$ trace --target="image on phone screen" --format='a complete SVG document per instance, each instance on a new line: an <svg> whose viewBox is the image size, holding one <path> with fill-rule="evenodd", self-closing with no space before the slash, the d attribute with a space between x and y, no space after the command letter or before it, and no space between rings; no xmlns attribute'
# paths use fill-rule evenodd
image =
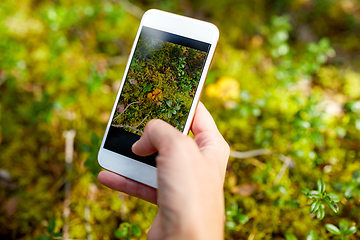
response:
<svg viewBox="0 0 360 240"><path fill-rule="evenodd" d="M183 131L198 85L207 56L210 48L210 44L166 32L161 31L147 27L143 27L140 34L122 90L111 124L104 146L104 148L153 166L156 166L155 159L156 154L146 157L140 157L131 152L131 145L138 140L143 133L146 123L153 119L161 119L170 124L180 131Z"/></svg>

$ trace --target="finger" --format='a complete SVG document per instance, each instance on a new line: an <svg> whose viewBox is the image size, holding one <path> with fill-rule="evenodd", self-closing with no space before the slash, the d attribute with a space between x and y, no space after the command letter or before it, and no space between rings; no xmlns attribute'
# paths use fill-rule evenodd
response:
<svg viewBox="0 0 360 240"><path fill-rule="evenodd" d="M146 126L143 134L141 138L133 145L132 150L134 153L140 156L146 156L158 151L160 156L166 156L170 154L176 154L174 153L183 149L184 148L179 148L178 144L181 144L182 139L186 138L184 135L169 124L159 119L155 119L148 122ZM175 152L171 151L174 150Z"/></svg>
<svg viewBox="0 0 360 240"><path fill-rule="evenodd" d="M157 200L157 190L153 188L132 180L108 171L102 171L98 174L98 178L99 182L108 187L115 190L123 192L132 196L134 196L142 199L149 202L156 204Z"/></svg>
<svg viewBox="0 0 360 240"><path fill-rule="evenodd" d="M195 136L203 132L210 132L218 134L220 134L214 121L211 115L202 102L199 102L194 118L191 129Z"/></svg>
<svg viewBox="0 0 360 240"><path fill-rule="evenodd" d="M203 152L207 149L212 149L210 150L228 148L227 144L218 130L216 125L211 115L205 107L201 102L199 102L191 128L194 135L194 139L198 145L201 151Z"/></svg>
<svg viewBox="0 0 360 240"><path fill-rule="evenodd" d="M199 147L201 151L207 159L215 159L220 165L224 175L229 156L230 150L228 145L218 130L216 125L211 115L205 107L200 101L194 118L191 129L194 134L194 139Z"/></svg>
<svg viewBox="0 0 360 240"><path fill-rule="evenodd" d="M139 140L132 145L132 150L136 155L143 156L147 156L157 152L157 150L153 145L150 139L150 137L149 135L151 134L149 130L149 125L151 121L149 122L148 122L146 126L143 134Z"/></svg>
<svg viewBox="0 0 360 240"><path fill-rule="evenodd" d="M162 217L161 213L158 210L158 212L148 232L147 240L152 240L165 239L166 232L164 230L162 226L162 221L161 217Z"/></svg>

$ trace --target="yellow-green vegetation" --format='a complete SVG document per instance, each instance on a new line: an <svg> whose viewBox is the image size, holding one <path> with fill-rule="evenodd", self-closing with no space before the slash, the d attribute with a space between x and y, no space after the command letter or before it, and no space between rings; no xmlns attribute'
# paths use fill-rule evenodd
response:
<svg viewBox="0 0 360 240"><path fill-rule="evenodd" d="M87 0L21 1L1 0L0 5L0 239L52 239L67 235L72 239L144 239L157 210L156 206L108 189L97 182L96 175L100 170L97 161L97 154L123 74L125 66L143 11L152 7L210 21L218 26L221 34L219 42L201 99L211 113L232 150L225 181L226 239L360 239L359 223L360 219L360 43L360 2L355 0L273 0L235 1L203 0L191 1L175 0L147 1ZM164 89L152 85L142 96L150 103L160 92L165 95ZM161 107L165 106L167 97L163 96ZM69 130L76 130L73 145L71 140L74 132Z"/></svg>
<svg viewBox="0 0 360 240"><path fill-rule="evenodd" d="M121 94L112 123L112 126L123 128L128 131L141 135L145 127L146 123L152 119L162 119L182 131L185 125L192 101L196 91L206 57L207 53L187 47L141 35L138 42Z"/></svg>

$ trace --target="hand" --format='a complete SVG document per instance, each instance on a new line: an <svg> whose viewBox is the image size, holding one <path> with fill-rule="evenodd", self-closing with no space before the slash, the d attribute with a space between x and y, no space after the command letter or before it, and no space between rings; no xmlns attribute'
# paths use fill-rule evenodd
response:
<svg viewBox="0 0 360 240"><path fill-rule="evenodd" d="M184 135L170 125L161 120L152 120L147 124L140 140L133 145L132 149L135 154L142 156L146 156L158 151L157 161L158 175L158 190L149 187L113 173L104 171L99 174L98 178L101 183L109 187L157 204L159 208L157 215L148 234L148 239L223 239L224 225L224 210L223 187L226 166L229 155L229 147L219 132L211 116L202 103L199 103L191 129L194 135L194 139Z"/></svg>

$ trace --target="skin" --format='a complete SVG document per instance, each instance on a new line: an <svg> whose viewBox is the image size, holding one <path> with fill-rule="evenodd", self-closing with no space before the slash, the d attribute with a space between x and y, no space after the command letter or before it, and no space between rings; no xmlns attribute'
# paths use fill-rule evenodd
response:
<svg viewBox="0 0 360 240"><path fill-rule="evenodd" d="M101 183L111 188L143 199L158 205L159 210L148 233L148 240L163 239L197 239L216 240L224 238L224 207L223 186L227 162L229 155L229 147L219 132L211 116L202 103L199 103L191 129L194 135L194 139L184 135L170 125L161 120L152 120L146 125L144 133L138 142L133 145L132 149L135 154L142 156L146 156L158 151L157 163L158 173L158 190L113 173L105 171L99 173L98 178Z"/></svg>

